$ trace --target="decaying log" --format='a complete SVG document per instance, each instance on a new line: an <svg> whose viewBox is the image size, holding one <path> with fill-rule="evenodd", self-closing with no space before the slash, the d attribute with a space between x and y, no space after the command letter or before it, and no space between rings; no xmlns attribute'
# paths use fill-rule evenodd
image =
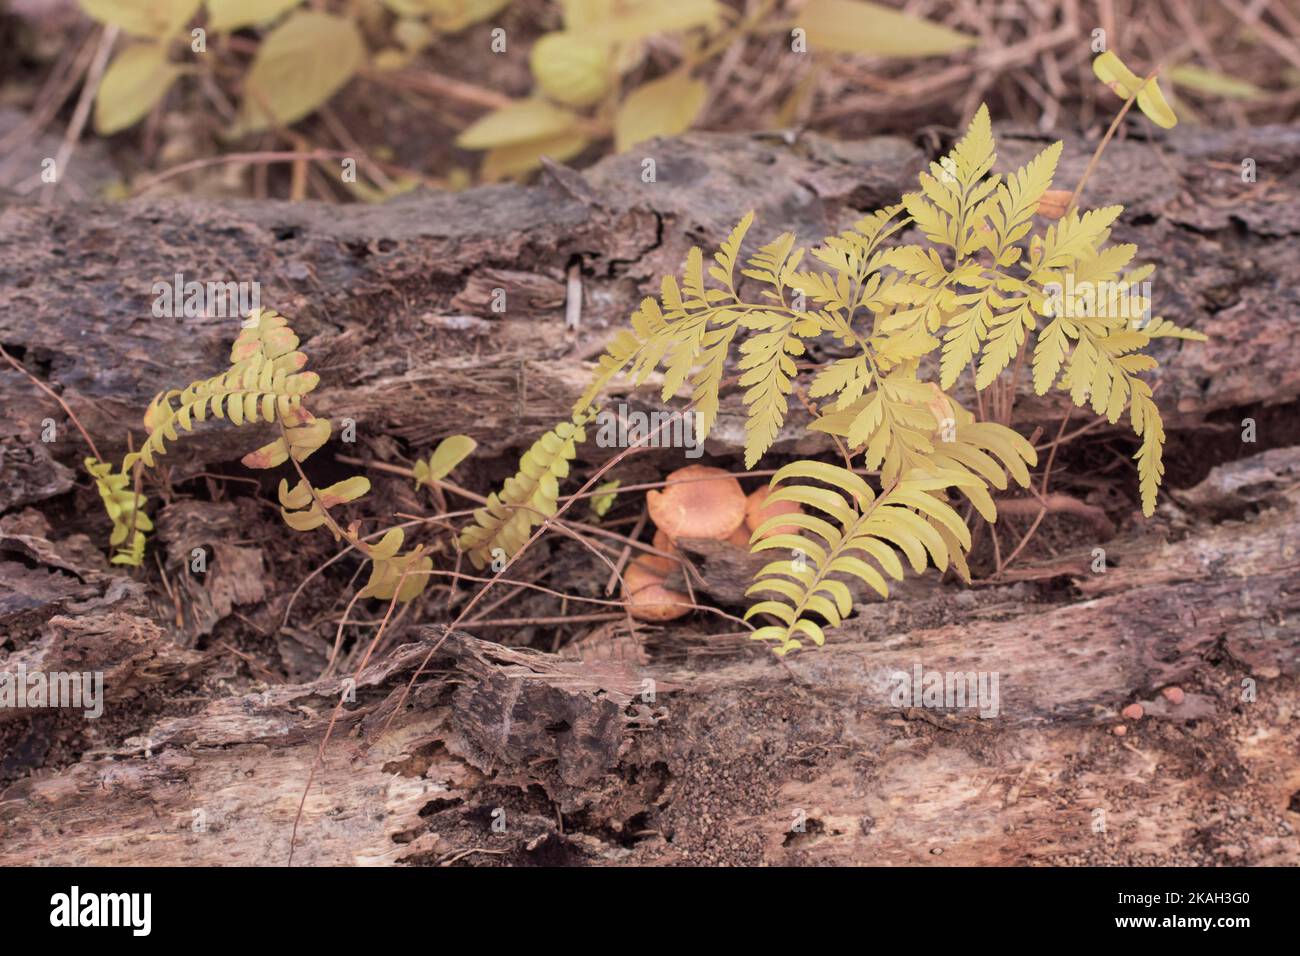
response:
<svg viewBox="0 0 1300 956"><path fill-rule="evenodd" d="M1043 600L1021 580L957 592L932 583L886 603L863 604L824 648L794 655L786 665L741 639L665 631L644 635L646 660L580 661L500 646L433 626L359 675L308 796L295 861L318 864L469 863L1195 863L1296 865L1300 803L1300 555L1300 490L1277 481L1300 461L1300 447L1230 465L1207 481L1230 484L1234 468L1273 488L1246 520L1230 519L1164 543L1121 537L1108 543L1103 572L1088 549L1024 571L1058 579L1086 597ZM299 798L344 680L333 678L209 699L191 713L163 716L88 751L70 768L16 782L0 799L0 862L197 864L284 862ZM925 706L897 697L899 675L919 670L998 677L996 707ZM77 642L46 648L46 667L73 653L123 658L131 631L82 625ZM120 676L128 684L146 671L177 693L188 679L184 670L135 663ZM428 661L405 707L395 711L408 679ZM1140 721L1119 715L1134 703L1145 710Z"/></svg>
<svg viewBox="0 0 1300 956"><path fill-rule="evenodd" d="M255 683L232 672L216 624L246 608L250 635L284 646L297 638L279 624L295 579L279 578L267 543L239 539L262 505L255 496L160 502L154 552L168 595L111 571L75 504L95 502L85 487L71 495L85 450L56 405L6 366L0 380L0 668L104 673L105 715L0 709L0 863L279 863L287 860L297 806L340 694L347 699L306 800L294 861L308 864L677 863L1300 863L1300 720L1299 448L1279 448L1226 466L1164 500L1159 522L1013 567L969 590L929 578L906 581L888 603L865 600L825 647L779 661L741 635L705 635L686 623L546 655L427 625L354 678L318 678L326 651L304 636L290 683ZM154 317L152 283L171 279L259 281L263 303L292 316L322 381L318 411L354 421L369 447L412 456L453 431L475 435L483 458L508 457L567 412L605 338L694 244L715 245L751 206L764 236L792 228L810 242L898 196L927 157L900 139L856 144L697 134L652 145L658 181L644 182L640 156L615 157L582 174L553 166L535 187L503 186L366 207L142 200L117 206L0 206L0 343L71 403L105 452L118 456L152 393L220 370L238 323L230 317ZM1225 413L1292 402L1300 392L1294 354L1300 224L1300 133L1281 128L1114 143L1085 200L1129 206L1115 234L1161 266L1153 293L1166 317L1213 334L1208 344L1162 343L1159 392L1171 431L1225 427ZM998 677L997 707L919 706L898 689L915 671ZM734 547L682 544L705 572L701 592L728 606L739 602L753 569ZM220 429L174 446L175 479L236 460L257 440ZM707 450L724 457L741 446L743 423L731 394ZM564 331L565 277L579 264L584 302L579 330ZM1023 161L1042 138L1004 132L1002 166ZM1026 396L1018 407L1030 425L1060 419L1056 406ZM210 549L216 573L199 579L180 574L195 549ZM796 407L778 450L810 451ZM1090 149L1070 145L1059 178L1075 182ZM1259 181L1241 182L1241 159L1254 158Z"/></svg>
<svg viewBox="0 0 1300 956"><path fill-rule="evenodd" d="M362 436L395 435L421 450L451 432L469 431L489 453L518 448L563 416L590 376L590 361L643 295L657 291L660 275L678 270L691 243L714 248L748 208L758 210L757 237L792 229L809 244L911 189L926 156L902 139L837 144L810 136L791 145L774 138L696 134L653 145L657 181L645 183L639 154L610 158L581 174L554 165L536 187L499 186L452 194L426 194L376 207L165 199L54 208L25 203L0 206L0 341L64 395L107 451L120 453L145 404L159 388L211 375L222 368L238 322L231 317L155 317L155 282L257 282L262 303L292 317L323 380L318 411L355 420ZM1292 360L1300 271L1293 249L1300 227L1300 134L1290 128L1258 128L1232 133L1179 133L1160 143L1115 142L1088 187L1087 204L1127 204L1115 238L1133 242L1159 267L1152 292L1158 313L1213 335L1207 344L1160 343L1160 401L1173 428L1233 406L1292 401L1300 392L1300 374ZM50 401L9 368L0 368L0 454L10 478L0 500L12 507L65 491L84 451ZM218 429L202 442L182 442L173 459L186 472L241 456L250 439ZM731 455L744 440L736 394L728 398L707 450ZM574 263L581 265L583 306L579 331L564 330L565 277ZM1041 135L1001 132L1001 168L1021 162L1042 145ZM1063 184L1077 181L1092 147L1072 141L1057 176ZM796 451L805 413L796 407L777 451ZM1025 422L1059 419L1054 403L1022 402ZM71 439L42 450L41 422L51 416ZM1259 181L1244 184L1238 173L1243 156L1255 159ZM505 312L493 311L501 289Z"/></svg>

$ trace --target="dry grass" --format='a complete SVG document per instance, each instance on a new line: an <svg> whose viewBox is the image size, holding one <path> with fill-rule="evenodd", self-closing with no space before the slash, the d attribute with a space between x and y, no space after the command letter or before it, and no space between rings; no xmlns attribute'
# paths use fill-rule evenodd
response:
<svg viewBox="0 0 1300 956"><path fill-rule="evenodd" d="M921 122L964 125L982 100L988 102L995 116L1045 129L1091 129L1108 122L1116 104L1091 74L1093 30L1103 29L1109 46L1143 74L1158 65L1165 71L1184 64L1214 71L1257 85L1264 93L1248 101L1207 95L1173 86L1182 120L1226 127L1291 122L1300 117L1300 15L1284 0L894 0L885 3L981 37L980 47L956 56L896 61L867 57L798 58L793 72L784 36L751 42L743 55L725 58L713 84L717 94L706 123L723 129L753 125L755 116L790 119L847 136L914 131Z"/></svg>

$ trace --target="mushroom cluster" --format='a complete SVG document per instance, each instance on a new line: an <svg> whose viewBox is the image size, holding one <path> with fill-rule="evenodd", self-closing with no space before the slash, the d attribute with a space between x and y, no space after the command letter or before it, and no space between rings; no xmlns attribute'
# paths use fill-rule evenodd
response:
<svg viewBox="0 0 1300 956"><path fill-rule="evenodd" d="M647 511L656 528L652 546L662 554L646 553L633 560L624 571L624 599L633 617L645 621L667 621L683 616L692 608L689 596L669 589L663 583L679 562L665 555L677 553L676 541L681 538L700 538L726 541L747 548L753 531L770 518L801 510L797 504L784 502L765 504L770 490L765 484L747 497L736 478L724 470L709 466L691 465L669 473L663 490L647 492ZM768 534L785 533L794 529L779 525Z"/></svg>

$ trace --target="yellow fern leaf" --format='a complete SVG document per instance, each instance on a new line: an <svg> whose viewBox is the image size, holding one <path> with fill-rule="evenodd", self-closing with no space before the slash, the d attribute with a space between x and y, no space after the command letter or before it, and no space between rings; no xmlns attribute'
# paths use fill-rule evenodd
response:
<svg viewBox="0 0 1300 956"><path fill-rule="evenodd" d="M1163 447L1165 436L1162 419L1156 405L1151 399L1150 390L1145 383L1138 383L1130 409L1131 422L1135 431L1142 439L1141 445L1134 457L1138 461L1140 490L1143 514L1149 517L1154 513L1157 493L1164 473L1163 458Z"/></svg>
<svg viewBox="0 0 1300 956"><path fill-rule="evenodd" d="M571 421L561 423L537 440L522 457L517 474L506 481L501 492L490 495L486 505L475 511L473 524L463 530L459 544L479 570L499 556L494 551L511 558L527 542L534 528L555 514L558 508L559 482L568 475L570 463L576 455L576 446L586 440L584 414Z"/></svg>
<svg viewBox="0 0 1300 956"><path fill-rule="evenodd" d="M1174 338L1192 341L1207 341L1208 337L1204 333L1179 326L1161 317L1155 317L1142 327L1142 331L1150 338Z"/></svg>
<svg viewBox="0 0 1300 956"><path fill-rule="evenodd" d="M801 338L816 335L823 327L813 318L796 313L791 315L758 311L744 315L740 324L759 332L746 340L741 347L742 356L739 366L742 370L740 385L747 388L743 398L747 408L745 452L746 467L751 468L773 444L785 419L792 380L797 372L795 360L806 351Z"/></svg>
<svg viewBox="0 0 1300 956"><path fill-rule="evenodd" d="M750 637L773 643L776 654L783 655L802 646L801 635L823 644L825 626L836 627L852 612L853 600L847 581L859 580L883 597L889 596L886 576L901 580L904 570L897 551L902 553L918 574L930 560L940 569L948 567L952 544L960 552L970 547L970 535L957 512L933 494L951 487L976 485L980 481L966 473L919 470L910 472L877 498L859 474L824 462L799 461L780 469L772 480L768 502L796 502L808 510L771 519L754 530L750 551L789 550L793 558L771 562L761 569L747 593L775 595L750 606L745 619L765 614L781 623L759 627ZM793 525L802 533L773 534L779 527ZM794 484L791 479L821 482ZM808 617L815 613L825 624Z"/></svg>
<svg viewBox="0 0 1300 956"><path fill-rule="evenodd" d="M1063 146L1059 140L1042 151L1023 167L1010 175L998 188L992 208L988 212L990 224L996 237L996 244L993 249L995 261L1002 267L1014 264L1019 258L1019 253L1012 246L1027 235L1032 225L1032 217L1042 196L1050 187Z"/></svg>
<svg viewBox="0 0 1300 956"><path fill-rule="evenodd" d="M282 316L270 311L254 310L232 346L230 368L218 375L157 395L143 418L148 434L140 450L125 457L123 470L129 470L139 460L147 467L155 467L157 458L167 453L166 442L178 440L180 431L191 432L195 423L204 421L209 411L217 418L226 418L236 427L259 421L273 422L290 415L300 406L303 397L316 387L320 378L313 372L301 372L307 357L296 349L299 341ZM268 447L265 451L267 460L275 458L275 450Z"/></svg>
<svg viewBox="0 0 1300 956"><path fill-rule="evenodd" d="M1049 227L1042 242L1030 249L1031 278L1040 281L1050 281L1047 270L1067 266L1085 258L1095 250L1104 240L1109 227L1124 209L1116 205L1086 212L1081 215L1078 210L1072 209L1056 223Z"/></svg>
<svg viewBox="0 0 1300 956"><path fill-rule="evenodd" d="M113 564L138 566L142 563L147 533L155 527L144 510L148 498L134 491L131 473L125 470L114 472L110 464L88 457L83 463L92 477L112 525L109 545L116 550L110 560Z"/></svg>
<svg viewBox="0 0 1300 956"><path fill-rule="evenodd" d="M1051 184L1063 147L1054 142L1005 179L992 173L996 155L988 109L982 106L952 151L919 175L919 189L812 248L812 267L800 270L803 253L790 233L774 238L751 256L741 274L761 284L758 301L743 300L735 285L735 266L754 217L748 213L722 244L706 274L719 288L706 286L703 253L691 251L680 282L666 277L659 300L646 299L608 350L581 408L623 368L638 382L661 364L665 370L665 401L690 382L692 401L708 431L716 417L732 343L740 340L739 378L747 411L745 462L751 468L770 449L785 421L791 392L812 338L834 339L852 352L823 363L811 381L810 396L825 402L810 428L845 439L849 453L876 470L899 512L889 527L912 530L894 543L916 567L949 560L965 578L964 527L947 508L946 495L955 487L990 522L997 518L991 489L1006 489L1009 477L1026 487L1037 453L1021 435L999 424L978 421L945 393L973 365L975 390L985 390L1030 354L1035 391L1064 387L1073 401L1117 422L1127 408L1142 443L1137 456L1144 511L1152 510L1162 471L1163 426L1142 373L1157 366L1145 350L1153 338L1203 339L1203 335L1150 315L1149 265L1134 266L1136 246L1110 243L1111 228L1123 207L1071 211L1033 235L1034 215ZM803 637L819 642L843 614L841 584L817 570L840 545L844 530L821 514L782 518L802 533L778 535L776 547L802 547L817 567L759 574L770 597L751 610L780 620L757 634L789 650ZM846 522L853 518L821 491L790 491L790 498ZM885 240L912 223L928 242L885 249ZM949 476L940 487L897 491L916 475ZM929 354L940 350L937 384L918 379ZM865 579L881 572L849 565Z"/></svg>

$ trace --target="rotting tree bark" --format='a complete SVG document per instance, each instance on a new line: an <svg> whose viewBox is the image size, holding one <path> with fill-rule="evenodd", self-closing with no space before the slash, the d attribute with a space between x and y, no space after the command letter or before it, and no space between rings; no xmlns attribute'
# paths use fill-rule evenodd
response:
<svg viewBox="0 0 1300 956"><path fill-rule="evenodd" d="M325 207L315 204L141 200L124 205L48 208L24 203L0 207L0 344L22 356L77 409L107 452L118 453L156 390L207 376L224 366L236 319L154 317L152 285L173 280L258 282L263 304L290 316L324 382L315 397L319 413L355 419L362 434L393 434L421 450L449 432L469 431L489 454L524 445L566 413L590 375L589 361L644 294L656 292L660 275L678 270L691 243L714 248L748 208L758 209L758 236L792 230L809 245L914 187L925 158L913 145L893 138L843 145L812 138L792 146L761 138L697 134L656 146L657 182L643 183L638 156L611 157L583 175L556 167L535 187L503 186L412 198L377 207ZM1160 401L1172 427L1195 423L1213 411L1256 403L1284 403L1300 395L1300 371L1291 359L1300 277L1294 244L1300 232L1300 131L1264 127L1232 134L1180 134L1159 148L1138 141L1113 144L1089 187L1086 204L1126 204L1116 238L1139 243L1144 258L1160 263L1153 292L1159 313L1213 335L1207 344L1160 343ZM62 412L13 371L0 367L0 453L12 483L0 493L0 505L11 507L67 490L85 449L63 441L52 460L39 423ZM241 455L248 438L219 430L203 442L180 442L173 460L184 474ZM709 449L727 455L744 443L738 394L728 397ZM583 267L583 316L577 333L564 330L565 276L573 262ZM1024 161L1043 142L1003 132L1000 169ZM1067 147L1057 182L1076 182L1091 148L1078 142ZM797 406L776 451L795 451L805 416ZM1025 401L1025 421L1058 421L1056 403ZM1246 156L1256 159L1259 181L1248 185L1234 172ZM497 289L505 291L504 313L491 309Z"/></svg>
<svg viewBox="0 0 1300 956"><path fill-rule="evenodd" d="M697 863L1300 863L1295 817L1300 783L1300 585L1300 492L1274 492L1248 522L1229 520L1165 548L1157 561L1146 538L1113 541L1105 574L1089 574L1086 549L1038 572L1076 581L1088 600L1035 604L1018 582L954 594L937 586L864 608L823 649L794 656L787 672L764 650L735 639L689 639L667 630L651 638L648 664L574 661L429 629L362 674L307 800L297 860L314 864L470 862ZM192 714L159 718L131 737L112 741L65 770L17 782L0 800L0 862L221 864L283 862L298 798L342 684L323 680L208 701ZM998 714L986 720L969 710L917 708L893 699L893 673L924 670L996 673L1001 678ZM135 628L90 626L83 621L76 642L45 640L46 668L86 653L126 660ZM182 686L178 662L166 670L137 663L115 681L123 688L158 679ZM382 730L408 678L432 650L429 667L404 711ZM1300 447L1263 463L1277 478L1300 464ZM1146 709L1141 721L1121 721L1117 712L1135 702ZM1173 685L1185 693L1177 704L1160 692Z"/></svg>
<svg viewBox="0 0 1300 956"><path fill-rule="evenodd" d="M1166 862L1296 864L1299 802L1296 449L1276 449L1177 497L1166 526L1106 542L1109 570L1093 574L1092 543L972 591L913 581L890 603L864 605L826 648L792 658L789 671L744 638L703 638L684 628L652 632L642 662L568 660L429 628L362 674L307 801L297 860L304 863L751 862L979 863ZM14 205L0 209L0 341L60 392L115 455L153 391L219 370L235 330L233 319L153 319L151 284L171 278L261 281L263 303L291 315L322 378L320 411L424 448L449 431L471 431L490 453L512 451L566 413L603 338L694 242L712 246L752 204L765 236L793 227L810 243L908 188L923 157L907 143L832 144L699 135L657 145L658 183L645 184L634 157L610 159L582 177L558 168L536 188L499 187L367 208L168 202L58 209ZM104 569L97 541L57 536L30 505L57 501L72 485L82 453L55 406L7 368L0 371L0 497L0 667L105 671L111 706L84 746L59 749L69 718L0 711L0 730L29 720L2 757L10 769L41 768L0 795L0 863L278 863L287 858L292 818L341 685L339 679L268 685L254 693L195 695L196 679L219 660L170 641L136 585ZM1174 138L1161 158L1144 143L1115 144L1086 201L1129 205L1118 234L1161 265L1156 297L1168 317L1213 334L1207 345L1168 345L1158 398L1175 432L1221 410L1294 400L1300 385L1293 359L1300 133L1269 129ZM1001 715L994 720L891 703L890 675L919 663L927 670L1000 673ZM238 526L234 503L164 507L159 539L179 556L207 530ZM236 458L255 442L220 431L175 445L182 474ZM575 259L584 267L584 314L577 334L563 331L564 274ZM198 601L205 619L251 597L213 581ZM709 450L724 456L739 446L742 430L733 397ZM432 647L438 648L407 709L382 731L404 684ZM1262 181L1248 186L1222 165L1254 157ZM1149 715L1116 737L1117 711L1136 701ZM1003 133L1005 167L1039 146ZM705 576L723 596L743 581L736 573ZM1076 148L1059 179L1073 182L1087 156ZM60 421L60 442L40 442L42 418ZM1049 421L1053 408L1026 400L1028 421ZM495 288L507 289L507 313L488 308ZM1175 683L1187 696L1175 707L1159 691ZM1056 582L1046 597L1028 581Z"/></svg>

